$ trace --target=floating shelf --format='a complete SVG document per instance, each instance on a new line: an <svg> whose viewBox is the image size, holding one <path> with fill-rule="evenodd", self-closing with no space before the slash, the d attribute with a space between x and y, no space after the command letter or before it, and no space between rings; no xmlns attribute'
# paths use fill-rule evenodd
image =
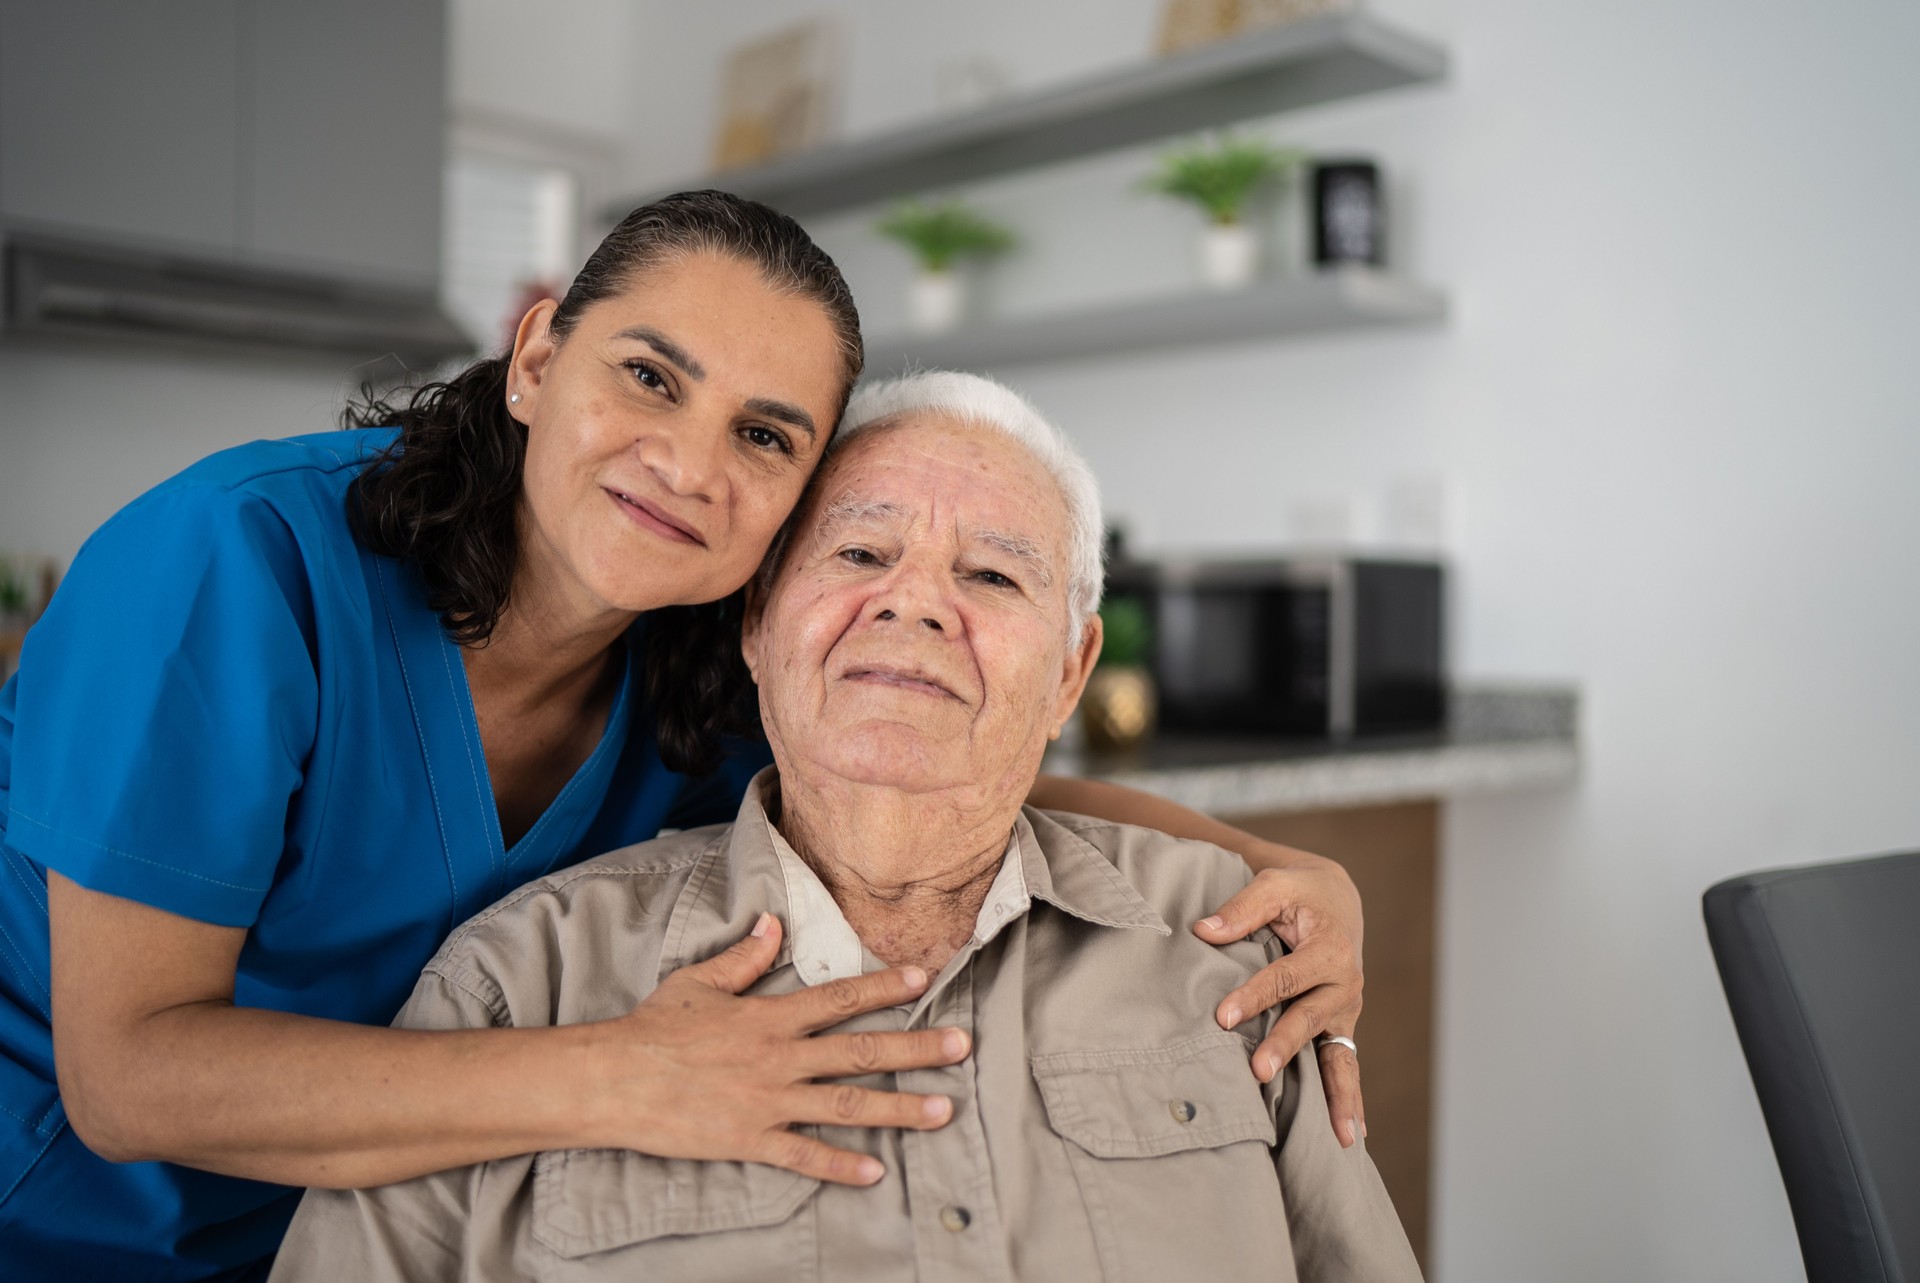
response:
<svg viewBox="0 0 1920 1283"><path fill-rule="evenodd" d="M802 217L1079 157L1179 134L1444 77L1449 61L1443 47L1362 12L1347 12L1304 19L1053 89L1003 100L971 112L694 180L685 186L718 186ZM608 208L612 219L675 188L653 192Z"/></svg>
<svg viewBox="0 0 1920 1283"><path fill-rule="evenodd" d="M1289 334L1435 322L1446 315L1446 297L1435 289L1369 268L1349 267L1275 279L1232 292L1182 295L1043 315L1000 323L971 325L937 336L888 336L868 343L866 369L874 375L892 375L910 367L981 371L1016 365L1081 358L1134 350L1213 344Z"/></svg>

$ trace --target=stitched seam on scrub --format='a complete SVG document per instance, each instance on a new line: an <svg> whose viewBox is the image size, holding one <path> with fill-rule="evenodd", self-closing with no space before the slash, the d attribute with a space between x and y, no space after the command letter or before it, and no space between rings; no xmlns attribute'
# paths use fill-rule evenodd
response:
<svg viewBox="0 0 1920 1283"><path fill-rule="evenodd" d="M17 977L25 980L45 998L39 1008L40 1013L51 1025L50 998L50 989L41 982L24 953L3 926L0 926L0 936L4 936L7 944L20 962L22 968L16 971L10 964L9 968ZM49 912L47 904L31 874L31 867L24 872L21 867L26 858L5 842L0 840L0 856L44 913Z"/></svg>
<svg viewBox="0 0 1920 1283"><path fill-rule="evenodd" d="M270 888L228 882L217 878L124 851L67 833L46 822L15 808L12 812L13 817L24 820L64 839L105 852L225 888L253 893L262 893Z"/></svg>
<svg viewBox="0 0 1920 1283"><path fill-rule="evenodd" d="M43 912L49 912L47 901L42 894L39 879L33 876L30 865L23 871L21 865L27 858L0 839L0 857L6 858L7 864Z"/></svg>
<svg viewBox="0 0 1920 1283"><path fill-rule="evenodd" d="M10 961L8 966L15 976L28 982L32 989L45 996L45 1002L37 1004L42 1017L51 1023L50 1004L50 993L34 973L26 957L4 926L0 924L0 939L4 939L9 950L19 961L20 966L17 970Z"/></svg>
<svg viewBox="0 0 1920 1283"><path fill-rule="evenodd" d="M5 1204L42 1158L57 1138L62 1128L56 1128L46 1139L40 1148L10 1184L4 1190L0 1190L0 1208L4 1208Z"/></svg>
<svg viewBox="0 0 1920 1283"><path fill-rule="evenodd" d="M488 791L482 789L473 758L473 748L467 725L460 726L460 738L466 757L477 805L484 816L490 799ZM466 701L459 700L459 690L444 647L439 648L440 658L457 706L471 705L471 692ZM501 863L505 857L505 836L503 830L500 834L501 852L497 859L493 851L489 849L489 867L493 874L496 885L505 878ZM472 736L477 737L477 708L474 708ZM494 804L493 824L498 825L497 799L491 799Z"/></svg>
<svg viewBox="0 0 1920 1283"><path fill-rule="evenodd" d="M4 1113L30 1128L35 1134L46 1135L50 1134L45 1127L45 1115L38 1124L33 1120L12 1110L4 1105L0 1105L0 1113ZM53 1113L50 1108L48 1114Z"/></svg>
<svg viewBox="0 0 1920 1283"><path fill-rule="evenodd" d="M594 754L576 771L533 824L517 841L514 848L522 853L519 857L509 854L504 855L506 869L510 870L531 851L542 833L548 826L554 815L562 809L568 798L575 790L583 773L592 765L599 752L597 748ZM504 853L505 849L503 832L502 839Z"/></svg>
<svg viewBox="0 0 1920 1283"><path fill-rule="evenodd" d="M531 843L548 825L553 816L563 810L570 797L577 791L582 778L596 770L601 759L613 743L603 729L603 735L588 757L567 781L548 807L516 844L516 848L526 851L532 850ZM631 734L632 719L631 706L631 671L623 679L622 689L616 696L616 708L625 703L628 708L628 729L620 738L623 743ZM579 830L596 817L590 814L576 817L574 841L578 841ZM514 856L508 852L505 866L510 872L525 856ZM565 853L560 852L548 862L549 867ZM610 709L608 728L610 730L613 713Z"/></svg>
<svg viewBox="0 0 1920 1283"><path fill-rule="evenodd" d="M603 733L602 740L549 804L546 809L514 846L524 853L520 856L506 855L506 867L509 871L533 849L533 843L548 826L554 815L564 809L568 800L578 789L581 779L595 767L608 743ZM582 816L582 820L590 822L594 816Z"/></svg>
<svg viewBox="0 0 1920 1283"><path fill-rule="evenodd" d="M408 695L411 713L416 726L416 733L421 739L422 761L429 780L429 792L442 840L443 860L446 866L453 895L453 903L450 907L450 917L457 915L459 904L458 880L447 838L447 831L434 778L432 759L417 709L413 707L413 686L406 662L405 649L394 620L391 604L387 599L385 568L381 567L377 577L382 597L382 604L387 614L396 657Z"/></svg>

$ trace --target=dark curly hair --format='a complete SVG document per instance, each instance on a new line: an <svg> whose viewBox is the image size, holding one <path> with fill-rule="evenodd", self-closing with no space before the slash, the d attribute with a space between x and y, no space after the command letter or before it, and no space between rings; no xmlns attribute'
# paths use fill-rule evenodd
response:
<svg viewBox="0 0 1920 1283"><path fill-rule="evenodd" d="M399 426L397 439L365 468L349 490L349 517L361 542L376 553L417 563L427 584L429 603L453 638L465 645L484 644L507 608L519 552L517 523L527 432L506 410L509 352L478 361L450 380L424 385L393 401L369 393L342 415L346 428ZM636 209L606 236L573 281L549 323L553 338L563 342L588 307L625 289L639 273L691 253L720 253L756 266L774 288L816 301L826 310L839 339L846 374L836 418L863 366L863 348L854 300L837 267L794 220L764 205L722 191L681 192ZM751 680L740 657L741 592L717 602L669 607L648 612L643 643L645 689L663 759L671 770L708 773L720 762L720 736L757 731Z"/></svg>

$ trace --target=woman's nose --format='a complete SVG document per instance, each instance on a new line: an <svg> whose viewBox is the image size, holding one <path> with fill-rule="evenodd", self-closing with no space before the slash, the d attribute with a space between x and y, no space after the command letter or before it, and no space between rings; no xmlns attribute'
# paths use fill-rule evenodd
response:
<svg viewBox="0 0 1920 1283"><path fill-rule="evenodd" d="M683 421L650 434L639 441L639 459L672 493L687 498L708 501L715 499L724 470L724 450L728 434L726 426Z"/></svg>

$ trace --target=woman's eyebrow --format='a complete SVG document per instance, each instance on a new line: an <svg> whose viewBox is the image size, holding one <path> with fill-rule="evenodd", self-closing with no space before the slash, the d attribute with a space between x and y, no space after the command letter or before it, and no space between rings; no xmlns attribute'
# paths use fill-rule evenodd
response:
<svg viewBox="0 0 1920 1283"><path fill-rule="evenodd" d="M614 338L644 342L696 381L704 381L706 374L705 366L681 346L654 328L637 324L618 331ZM745 403L746 410L779 420L805 432L817 440L818 430L813 417L803 409L790 403L768 398L752 398Z"/></svg>
<svg viewBox="0 0 1920 1283"><path fill-rule="evenodd" d="M704 380L706 373L704 366L681 346L657 330L647 326L631 326L617 332L614 337L618 339L631 339L647 343L669 361L679 367L688 375L697 381Z"/></svg>
<svg viewBox="0 0 1920 1283"><path fill-rule="evenodd" d="M817 438L818 434L814 420L804 409L785 402L764 398L751 398L745 404L745 408L752 412L782 421L807 433L810 437Z"/></svg>

